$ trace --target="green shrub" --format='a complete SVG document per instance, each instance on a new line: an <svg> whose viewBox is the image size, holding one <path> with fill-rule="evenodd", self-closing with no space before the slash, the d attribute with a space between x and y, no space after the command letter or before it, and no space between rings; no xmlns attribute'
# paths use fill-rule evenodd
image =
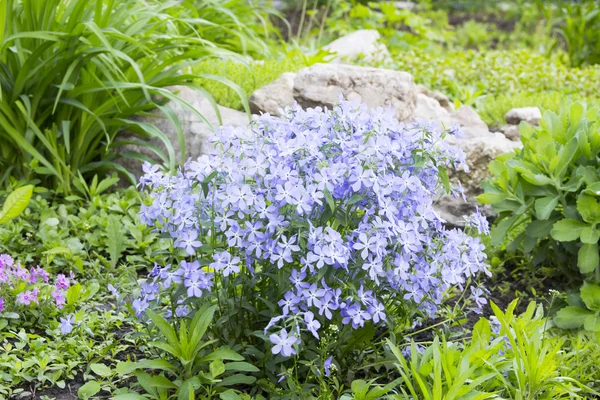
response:
<svg viewBox="0 0 600 400"><path fill-rule="evenodd" d="M127 172L114 162L117 134L124 129L137 133L142 142L149 137L159 137L168 150L166 154L149 146L172 170L178 161L167 137L155 127L132 122L132 118L177 97L164 88L174 85L192 85L194 77L188 74L189 65L208 56L233 57L231 50L247 49L261 52L261 44L254 29L246 29L244 23L255 20L246 7L236 11L226 8L240 4L241 0L203 2L197 10L192 1L90 0L7 0L0 13L10 15L10 23L0 27L0 82L2 95L0 99L0 167L5 178L10 173L18 178L42 180L44 185L54 187L65 193L72 192L72 180L80 173L87 177L111 169ZM163 109L169 119L174 119L172 114ZM209 78L228 81L217 75Z"/></svg>
<svg viewBox="0 0 600 400"><path fill-rule="evenodd" d="M242 63L231 61L226 61L208 60L201 63L194 67L194 71L201 71L205 73L225 76L231 81L237 85L248 95L265 85L275 80L282 74L286 72L295 72L302 68L307 66L308 61L302 56L293 54L279 60L270 60L270 59L246 63ZM243 111L244 104L237 91L229 85L218 81L207 79L201 79L197 82L210 93L218 104Z"/></svg>
<svg viewBox="0 0 600 400"><path fill-rule="evenodd" d="M500 244L509 231L519 228L524 229L507 248L514 250L521 249L526 253L534 252L534 264L550 263L563 270L564 276L577 282L598 273L598 240L600 236L600 206L596 197L600 191L600 176L598 172L598 157L600 153L600 108L587 108L584 103L564 102L558 114L546 110L538 128L524 124L520 126L523 149L502 155L492 162L489 167L492 177L484 186L485 193L477 199L483 203L490 204L499 215L497 226L492 230L492 243Z"/></svg>

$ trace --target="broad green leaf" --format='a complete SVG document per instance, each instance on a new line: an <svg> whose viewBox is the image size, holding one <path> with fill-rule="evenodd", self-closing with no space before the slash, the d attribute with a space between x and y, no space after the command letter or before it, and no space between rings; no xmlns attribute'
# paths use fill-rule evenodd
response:
<svg viewBox="0 0 600 400"><path fill-rule="evenodd" d="M571 219L563 219L563 220L556 222L553 226L551 233L552 238L556 240L561 242L577 240L580 236L584 228L589 227L586 223L579 221Z"/></svg>
<svg viewBox="0 0 600 400"><path fill-rule="evenodd" d="M565 329L576 329L582 327L587 317L593 314L591 311L580 308L578 307L568 306L558 311L554 319L555 324L559 327Z"/></svg>
<svg viewBox="0 0 600 400"><path fill-rule="evenodd" d="M153 311L148 309L146 312L154 324L160 331L166 339L168 343L176 349L180 350L180 346L177 334L171 325L161 316L157 314Z"/></svg>
<svg viewBox="0 0 600 400"><path fill-rule="evenodd" d="M507 233L510 228L516 221L519 215L515 215L508 218L503 219L502 221L492 228L491 233L491 241L493 245L498 245L502 243Z"/></svg>
<svg viewBox="0 0 600 400"><path fill-rule="evenodd" d="M476 197L477 201L483 204L493 204L498 203L506 199L507 198L507 194L501 193L488 193L486 192Z"/></svg>
<svg viewBox="0 0 600 400"><path fill-rule="evenodd" d="M242 399L233 389L229 389L219 394L220 399L223 400L242 400Z"/></svg>
<svg viewBox="0 0 600 400"><path fill-rule="evenodd" d="M101 387L101 385L96 381L89 381L79 388L77 392L79 397L84 400L88 399L93 396L94 396L100 391Z"/></svg>
<svg viewBox="0 0 600 400"><path fill-rule="evenodd" d="M117 363L115 368L118 374L122 375L126 375L130 374L136 370L155 369L167 371L174 371L177 369L167 361L162 359L147 359L135 362L127 361Z"/></svg>
<svg viewBox="0 0 600 400"><path fill-rule="evenodd" d="M120 394L112 396L112 400L148 400L147 398L139 394L135 393L123 393L125 394Z"/></svg>
<svg viewBox="0 0 600 400"><path fill-rule="evenodd" d="M556 219L555 218L547 220L534 220L527 226L526 231L527 236L538 239L547 237L550 233L555 223Z"/></svg>
<svg viewBox="0 0 600 400"><path fill-rule="evenodd" d="M220 386L222 387L240 385L240 384L245 385L250 385L257 381L255 377L238 374L236 375L228 376L221 381L215 386Z"/></svg>
<svg viewBox="0 0 600 400"><path fill-rule="evenodd" d="M556 206L559 200L558 196L554 197L544 197L536 200L535 205L536 217L540 220L547 220Z"/></svg>
<svg viewBox="0 0 600 400"><path fill-rule="evenodd" d="M25 185L27 186L20 187L11 192L7 197L0 212L0 224L6 223L20 215L28 206L33 193L34 185Z"/></svg>
<svg viewBox="0 0 600 400"><path fill-rule="evenodd" d="M580 249L578 253L578 266L581 272L585 274L593 272L596 268L599 262L598 245L597 243L593 244L584 244Z"/></svg>
<svg viewBox="0 0 600 400"><path fill-rule="evenodd" d="M593 313L595 314L589 316L585 318L584 323L584 329L591 332L596 332L600 331L600 315L597 314L599 313Z"/></svg>
<svg viewBox="0 0 600 400"><path fill-rule="evenodd" d="M244 372L258 372L261 370L260 369L253 365L247 362L230 362L226 364L225 363L225 368L227 371Z"/></svg>
<svg viewBox="0 0 600 400"><path fill-rule="evenodd" d="M202 362L212 361L217 359L224 360L239 361L243 361L244 357L239 354L231 349L226 349L223 348L215 350L215 351L202 358Z"/></svg>
<svg viewBox="0 0 600 400"><path fill-rule="evenodd" d="M593 244L597 243L600 238L600 230L597 229L591 226L588 226L582 230L580 239L584 243L589 244Z"/></svg>
<svg viewBox="0 0 600 400"><path fill-rule="evenodd" d="M211 374L213 378L216 378L225 372L225 365L222 360L218 359L212 361L209 365L209 369Z"/></svg>
<svg viewBox="0 0 600 400"><path fill-rule="evenodd" d="M106 230L107 240L107 244L108 250L110 257L111 268L115 270L117 263L121 257L122 253L126 248L125 243L125 238L124 234L125 228L120 221L118 216L114 215L110 215L108 218L108 222Z"/></svg>
<svg viewBox="0 0 600 400"><path fill-rule="evenodd" d="M150 384L152 387L161 388L172 389L176 389L177 387L176 385L163 375L154 375L156 376L152 376Z"/></svg>
<svg viewBox="0 0 600 400"><path fill-rule="evenodd" d="M581 193L578 197L577 202L577 210L581 216L583 220L589 223L593 223L600 222L600 205L598 202L596 197L586 194Z"/></svg>
<svg viewBox="0 0 600 400"><path fill-rule="evenodd" d="M103 364L97 363L99 364L92 364L89 366L92 371L96 374L102 377L107 377L112 375L112 371L109 367L104 364Z"/></svg>
<svg viewBox="0 0 600 400"><path fill-rule="evenodd" d="M585 304L588 309L596 311L600 311L600 285L593 283L588 282L584 282L584 283L580 291L581 298Z"/></svg>

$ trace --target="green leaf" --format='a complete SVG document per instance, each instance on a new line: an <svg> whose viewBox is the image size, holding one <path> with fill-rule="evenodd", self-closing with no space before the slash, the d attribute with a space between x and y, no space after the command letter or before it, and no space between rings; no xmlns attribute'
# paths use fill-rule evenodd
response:
<svg viewBox="0 0 600 400"><path fill-rule="evenodd" d="M491 233L491 243L494 245L500 245L504 240L510 227L513 225L519 216L515 215L508 218L503 219L502 221L492 228Z"/></svg>
<svg viewBox="0 0 600 400"><path fill-rule="evenodd" d="M328 187L324 187L323 189L323 193L325 197L331 211L333 214L335 211L335 202L331 194L327 188Z"/></svg>
<svg viewBox="0 0 600 400"><path fill-rule="evenodd" d="M100 390L101 389L101 385L96 381L89 381L79 388L77 392L79 397L85 400L91 397L96 395Z"/></svg>
<svg viewBox="0 0 600 400"><path fill-rule="evenodd" d="M581 216L583 220L589 223L595 223L600 222L600 205L598 202L596 197L582 193L578 196L577 201L577 210Z"/></svg>
<svg viewBox="0 0 600 400"><path fill-rule="evenodd" d="M222 360L218 359L216 359L209 364L209 369L211 374L213 378L216 378L225 372L225 366Z"/></svg>
<svg viewBox="0 0 600 400"><path fill-rule="evenodd" d="M168 343L176 349L181 351L180 345L177 334L171 325L161 316L150 310L145 311L154 324L160 331L166 339Z"/></svg>
<svg viewBox="0 0 600 400"><path fill-rule="evenodd" d="M102 377L106 377L111 376L113 372L112 371L109 367L104 364L92 364L89 366L92 371L96 374Z"/></svg>
<svg viewBox="0 0 600 400"><path fill-rule="evenodd" d="M230 362L226 364L225 363L225 368L227 371L242 372L260 372L260 369L253 365L247 362Z"/></svg>
<svg viewBox="0 0 600 400"><path fill-rule="evenodd" d="M157 376L152 376L150 384L150 386L158 388L175 389L177 388L177 386L167 378L165 376L161 375L155 375Z"/></svg>
<svg viewBox="0 0 600 400"><path fill-rule="evenodd" d="M600 331L600 315L597 313L594 314L589 316L585 318L584 323L584 329L591 332L596 332Z"/></svg>
<svg viewBox="0 0 600 400"><path fill-rule="evenodd" d="M228 376L221 381L215 386L223 386L221 387L238 385L242 384L249 385L253 384L256 380L256 378L255 377L238 374L236 375Z"/></svg>
<svg viewBox="0 0 600 400"><path fill-rule="evenodd" d="M503 193L488 193L486 192L476 197L477 201L483 204L493 204L498 203L506 199L507 198L507 194Z"/></svg>
<svg viewBox="0 0 600 400"><path fill-rule="evenodd" d="M580 239L584 243L588 244L592 244L597 243L600 238L600 231L592 226L588 226L582 230Z"/></svg>
<svg viewBox="0 0 600 400"><path fill-rule="evenodd" d="M139 394L135 393L126 393L122 394L119 394L112 397L113 400L148 400L147 398Z"/></svg>
<svg viewBox="0 0 600 400"><path fill-rule="evenodd" d="M584 282L584 283L580 291L581 298L585 304L588 309L596 311L600 311L600 286L597 284L588 282Z"/></svg>
<svg viewBox="0 0 600 400"><path fill-rule="evenodd" d="M117 263L121 257L122 253L125 249L124 227L120 221L118 216L114 215L110 215L108 218L107 229L106 227L107 243L108 251L110 255L111 268L116 268Z"/></svg>
<svg viewBox="0 0 600 400"><path fill-rule="evenodd" d="M584 325L585 319L589 316L593 314L591 311L580 308L578 307L568 306L558 311L554 319L555 324L559 327L563 329L575 329L579 328Z"/></svg>
<svg viewBox="0 0 600 400"><path fill-rule="evenodd" d="M593 272L597 267L599 262L598 245L597 243L593 244L585 244L579 249L578 256L578 266L581 272L585 274Z"/></svg>
<svg viewBox="0 0 600 400"><path fill-rule="evenodd" d="M4 224L17 217L27 208L33 193L34 185L27 185L16 189L9 194L6 199L0 212L0 224Z"/></svg>
<svg viewBox="0 0 600 400"><path fill-rule="evenodd" d="M221 400L242 400L242 399L233 389L229 389L219 394L219 396Z"/></svg>
<svg viewBox="0 0 600 400"><path fill-rule="evenodd" d="M527 236L533 237L538 239L547 237L550 233L555 223L555 218L548 220L534 220L527 226L526 231Z"/></svg>
<svg viewBox="0 0 600 400"><path fill-rule="evenodd" d="M182 351L186 359L193 360L202 347L207 343L202 341L208 327L212 321L214 314L216 310L216 306L207 307L203 307L196 312L190 324L190 342L185 347L182 343Z"/></svg>
<svg viewBox="0 0 600 400"><path fill-rule="evenodd" d="M118 374L123 375L127 375L137 370L151 369L155 369L167 371L174 371L177 369L167 361L162 359L146 359L135 362L127 361L117 363L115 368Z"/></svg>
<svg viewBox="0 0 600 400"><path fill-rule="evenodd" d="M556 222L553 226L551 233L552 238L556 240L561 242L577 240L580 237L582 230L588 226L586 223L579 221L571 219L563 219L563 220Z"/></svg>
<svg viewBox="0 0 600 400"><path fill-rule="evenodd" d="M239 361L243 361L244 357L239 354L231 349L227 349L221 348L209 354L202 359L202 362L212 361L217 359L224 360Z"/></svg>
<svg viewBox="0 0 600 400"><path fill-rule="evenodd" d="M536 200L535 205L536 217L540 220L547 220L550 216L552 212L555 208L559 200L558 196L554 197L544 197Z"/></svg>

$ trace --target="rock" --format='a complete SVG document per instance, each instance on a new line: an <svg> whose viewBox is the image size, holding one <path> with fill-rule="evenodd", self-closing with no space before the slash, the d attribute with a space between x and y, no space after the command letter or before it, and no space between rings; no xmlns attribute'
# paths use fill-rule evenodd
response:
<svg viewBox="0 0 600 400"><path fill-rule="evenodd" d="M341 64L316 64L298 71L294 83L294 97L300 106L305 107L327 106L331 107L338 102L340 94L348 100L354 100L362 102L370 107L391 106L399 120L407 120L412 114L415 109L416 97L416 87L411 74L404 72L382 69Z"/></svg>
<svg viewBox="0 0 600 400"><path fill-rule="evenodd" d="M337 54L329 63L340 63L346 61L354 61L360 58L368 62L378 62L389 58L390 54L386 46L379 42L380 38L379 32L375 30L358 30L339 38L324 47L324 50L326 50Z"/></svg>
<svg viewBox="0 0 600 400"><path fill-rule="evenodd" d="M185 137L185 148L186 158L196 159L208 151L207 138L214 132L200 117L182 104L172 101L167 104L175 113L179 120ZM210 124L215 128L219 126L219 121L216 113L209 100L201 93L185 86L177 86L170 89L207 119ZM177 131L171 122L157 109L152 112L153 116L139 117L137 121L154 125L166 135L170 140L175 152L176 162L180 162L182 152L179 143ZM217 106L222 119L223 125L242 126L249 123L249 118L247 114L227 107ZM119 148L121 154L128 151L134 151L161 163L160 158L152 151L142 146L132 145L126 145ZM141 161L129 158L120 158L119 162L137 177L141 176ZM154 138L149 141L167 154L166 148L161 140ZM136 140L133 135L124 134L118 140Z"/></svg>
<svg viewBox="0 0 600 400"><path fill-rule="evenodd" d="M490 134L487 124L483 121L472 107L468 106L462 106L457 110L449 115L453 124L459 124L466 139L480 137L484 137Z"/></svg>
<svg viewBox="0 0 600 400"><path fill-rule="evenodd" d="M455 110L453 105L450 101L448 97L442 93L438 91L432 91L423 85L419 84L418 83L417 88L418 92L434 99L445 109L449 112L453 112Z"/></svg>
<svg viewBox="0 0 600 400"><path fill-rule="evenodd" d="M449 128L451 125L451 121L450 114L447 110L443 108L437 100L422 93L417 93L416 106L412 116L416 121L427 120L432 120L440 123L439 124L438 128L442 129L444 127Z"/></svg>
<svg viewBox="0 0 600 400"><path fill-rule="evenodd" d="M468 173L463 170L457 171L449 171L450 180L455 186L460 182L467 199L466 203L462 198L456 199L448 195L442 197L436 204L436 209L449 224L456 226L464 226L464 215L470 215L478 206L487 217L493 215L490 207L480 206L474 198L483 192L481 184L489 176L488 168L489 162L501 154L512 151L522 146L521 142L515 142L508 139L500 132L488 133L481 136L462 139L451 137L447 139L450 143L459 147L465 152L467 164L469 168Z"/></svg>
<svg viewBox="0 0 600 400"><path fill-rule="evenodd" d="M532 125L539 125L539 122L542 117L540 109L537 107L525 107L521 108L514 108L508 111L505 115L505 119L507 123L513 125L517 125L521 122L524 121Z"/></svg>
<svg viewBox="0 0 600 400"><path fill-rule="evenodd" d="M500 127L500 131L509 139L513 141L519 141L520 139L520 131L518 125L505 125Z"/></svg>
<svg viewBox="0 0 600 400"><path fill-rule="evenodd" d="M256 114L265 113L269 113L275 116L281 116L280 110L294 104L293 90L294 86L295 73L284 73L275 81L253 92L249 99L249 102L252 113Z"/></svg>

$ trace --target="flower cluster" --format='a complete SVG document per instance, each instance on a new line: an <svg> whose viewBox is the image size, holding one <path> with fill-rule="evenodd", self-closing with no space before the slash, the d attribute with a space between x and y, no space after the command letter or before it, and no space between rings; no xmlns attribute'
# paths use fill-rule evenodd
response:
<svg viewBox="0 0 600 400"><path fill-rule="evenodd" d="M161 294L168 290L172 291L179 287L183 287L187 299L201 298L203 293L209 291L213 285L213 280L212 273L207 272L201 268L199 261L188 262L183 260L178 268L172 268L170 264L163 267L156 265L150 275L151 279L147 279L141 286L140 296L131 303L136 316L140 317L152 303L159 303ZM187 304L182 304L187 300L179 298L175 313L178 318L187 315L190 310ZM111 292L117 297L116 289L111 288Z"/></svg>
<svg viewBox="0 0 600 400"><path fill-rule="evenodd" d="M222 127L212 140L213 153L186 164L176 175L162 174L157 167L146 166L141 185L151 189L151 203L141 208L142 221L173 237L177 247L193 258L206 243L217 249L208 268L226 284L234 277L263 277L277 287L274 293L284 293L282 298L268 299L279 304L281 312L272 318L266 330L279 326L279 334L270 336L274 352L287 356L295 353L294 347L300 343L302 331L317 338L324 323L359 328L368 323L382 324L391 316L385 310L414 309L427 316L434 315L447 290L453 286L463 286L477 273L487 271L483 244L460 229L448 229L432 205L442 192L446 167L465 167L463 152L449 146L433 124L404 124L397 121L389 109L368 110L364 105L343 101L331 110L292 108L282 120L263 114L247 128ZM160 271L164 283L176 273ZM186 284L189 295L203 294L202 288L196 291ZM177 283L185 282L185 277L178 275ZM480 219L474 219L479 227L484 228Z"/></svg>
<svg viewBox="0 0 600 400"><path fill-rule="evenodd" d="M40 305L41 303L50 304L61 310L66 302L68 289L75 281L72 272L69 277L63 274L58 274L54 279L53 285L50 282L50 274L46 271L38 266L27 269L7 254L0 254L0 312L7 311L17 311L24 307L31 307Z"/></svg>

